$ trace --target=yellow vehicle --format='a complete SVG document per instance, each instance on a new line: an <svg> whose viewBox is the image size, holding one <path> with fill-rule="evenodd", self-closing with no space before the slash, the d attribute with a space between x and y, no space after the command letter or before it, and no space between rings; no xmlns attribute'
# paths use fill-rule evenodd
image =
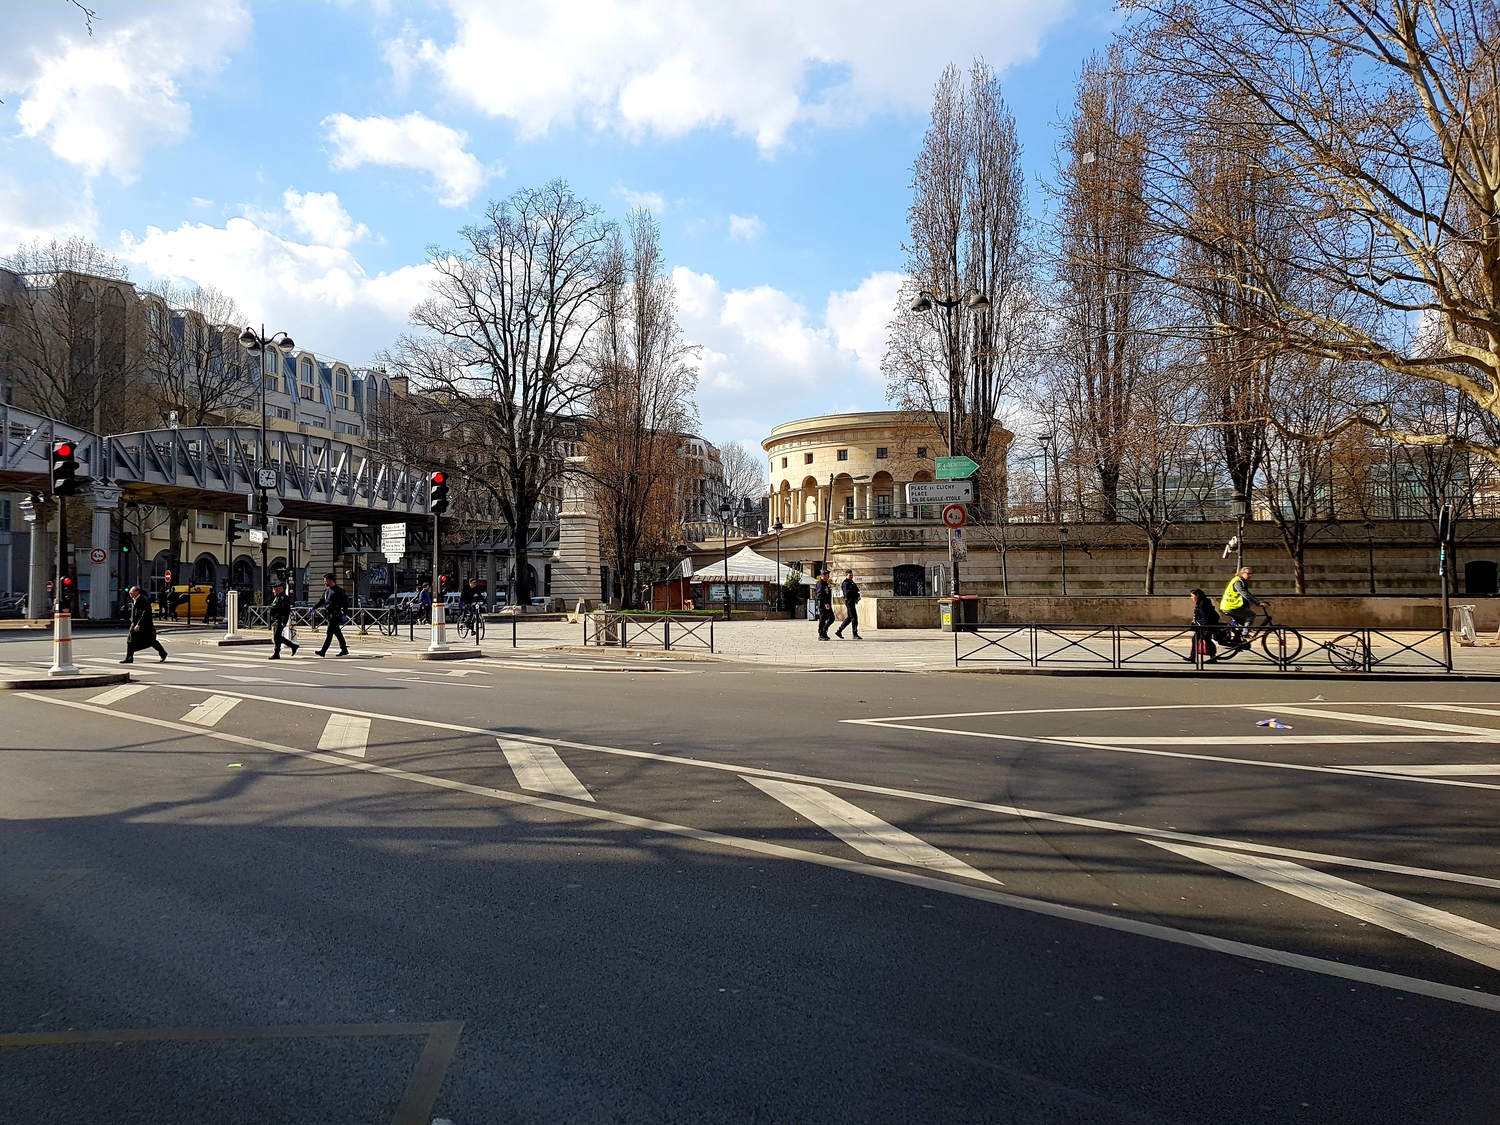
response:
<svg viewBox="0 0 1500 1125"><path fill-rule="evenodd" d="M187 620L190 609L192 618L196 620L204 618L206 614L207 600L211 586L204 584L191 586L177 585L170 588L177 598L175 618Z"/></svg>

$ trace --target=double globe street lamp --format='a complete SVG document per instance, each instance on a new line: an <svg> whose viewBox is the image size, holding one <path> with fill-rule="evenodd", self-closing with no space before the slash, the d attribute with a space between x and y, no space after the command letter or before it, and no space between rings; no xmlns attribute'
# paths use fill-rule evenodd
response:
<svg viewBox="0 0 1500 1125"><path fill-rule="evenodd" d="M278 473L270 464L268 446L267 393L267 376L265 361L261 358L259 377L261 422L256 485L259 491L258 515L261 535L261 572L262 606L269 605L268 541L269 535L268 490L278 487ZM269 353L279 356L296 348L293 339L283 331L267 337L263 324L259 332L248 325L239 336L239 344L249 354L259 357ZM234 568L230 559L231 581Z"/></svg>

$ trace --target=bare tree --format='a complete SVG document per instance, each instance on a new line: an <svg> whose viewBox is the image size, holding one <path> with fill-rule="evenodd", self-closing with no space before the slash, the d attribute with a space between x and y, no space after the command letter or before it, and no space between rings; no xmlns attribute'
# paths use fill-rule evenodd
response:
<svg viewBox="0 0 1500 1125"><path fill-rule="evenodd" d="M1284 236L1256 246L1244 242L1217 272L1223 283L1256 301L1259 312L1250 325L1223 318L1215 329L1321 360L1373 363L1402 383L1429 381L1451 388L1500 420L1500 16L1491 0L1387 0L1131 0L1144 19L1137 43L1173 137L1214 136L1275 183ZM1409 445L1447 445L1500 465L1500 446L1488 437L1404 429L1385 404L1351 404L1344 417ZM1158 171L1182 184L1193 173L1180 148L1159 152ZM1303 299L1334 290L1347 295L1335 306ZM1180 231L1190 225L1165 207L1161 216ZM1246 107L1240 115L1221 112L1225 103Z"/></svg>
<svg viewBox="0 0 1500 1125"><path fill-rule="evenodd" d="M0 291L0 357L11 370L17 399L40 412L73 425L99 432L106 418L114 429L139 414L136 391L142 354L138 302L123 264L88 241L77 236L65 242L29 243L0 261L0 267L14 275Z"/></svg>
<svg viewBox="0 0 1500 1125"><path fill-rule="evenodd" d="M590 480L608 556L617 573L628 578L624 591L627 608L634 605L637 589L628 581L641 557L656 558L675 541L674 490L682 476L684 435L696 429L696 409L691 398L697 376L690 362L695 350L684 342L675 314L675 290L662 262L659 227L649 211L638 208L627 219L628 243L617 231L604 260L604 283L597 298L602 311L589 356L593 381L585 441L584 471Z"/></svg>
<svg viewBox="0 0 1500 1125"><path fill-rule="evenodd" d="M1146 353L1154 346L1148 333L1151 298L1145 286L1154 239L1144 195L1146 127L1135 82L1117 48L1106 59L1092 58L1082 68L1072 117L1067 124L1056 194L1059 207L1054 241L1061 308L1057 335L1063 398L1075 449L1086 458L1093 477L1099 518L1111 523L1119 517L1120 469L1142 420L1132 404ZM1166 384L1157 380L1152 392L1161 392Z"/></svg>
<svg viewBox="0 0 1500 1125"><path fill-rule="evenodd" d="M146 301L147 338L144 365L163 426L174 412L182 425L197 426L229 421L234 411L248 407L258 394L256 359L241 351L237 339L244 317L232 297L213 287L186 288L167 283L150 288Z"/></svg>
<svg viewBox="0 0 1500 1125"><path fill-rule="evenodd" d="M720 448L723 496L737 509L747 500L758 501L766 495L768 480L763 457L758 452L752 452L744 443L736 441L727 443Z"/></svg>
<svg viewBox="0 0 1500 1125"><path fill-rule="evenodd" d="M937 430L951 455L968 455L983 466L995 464L990 450L1004 402L1032 367L1040 323L1026 238L1026 200L1015 126L993 73L983 61L973 63L966 86L957 67L949 65L936 88L931 121L914 168L907 273L882 365L891 402L921 416Z"/></svg>
<svg viewBox="0 0 1500 1125"><path fill-rule="evenodd" d="M539 189L526 189L488 207L484 222L464 228L462 249L430 251L434 296L412 310L412 323L420 331L403 335L384 360L391 371L407 377L413 390L407 409L430 422L428 427L405 427L412 438L404 452L417 463L454 469L461 487L485 494L500 511L512 535L518 601L530 597L527 543L531 525L546 492L561 477L563 444L576 438L592 387L584 352L603 310L599 299L608 284L607 254L615 231L595 206L575 195L563 181L553 181Z"/></svg>

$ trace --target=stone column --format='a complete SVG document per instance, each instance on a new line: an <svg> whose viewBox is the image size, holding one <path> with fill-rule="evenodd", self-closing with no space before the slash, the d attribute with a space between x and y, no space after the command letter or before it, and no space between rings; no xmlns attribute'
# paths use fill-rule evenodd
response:
<svg viewBox="0 0 1500 1125"><path fill-rule="evenodd" d="M821 522L826 519L831 511L832 499L832 490L830 486L820 486L817 489L819 501L817 513L817 520Z"/></svg>
<svg viewBox="0 0 1500 1125"><path fill-rule="evenodd" d="M91 562L90 577L90 601L89 618L93 620L108 619L112 614L113 592L111 585L111 515L117 508L123 490L116 486L96 483L90 487L86 495L93 514L91 548L104 551L104 562Z"/></svg>
<svg viewBox="0 0 1500 1125"><path fill-rule="evenodd" d="M52 607L45 591L50 558L55 555L56 546L51 529L58 508L52 499L37 495L22 501L19 506L26 521L31 525L29 559L27 617L32 618L43 618L51 615Z"/></svg>

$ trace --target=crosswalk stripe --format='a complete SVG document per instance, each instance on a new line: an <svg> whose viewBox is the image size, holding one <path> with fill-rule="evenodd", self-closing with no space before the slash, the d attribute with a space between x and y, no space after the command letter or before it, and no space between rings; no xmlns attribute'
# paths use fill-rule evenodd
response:
<svg viewBox="0 0 1500 1125"><path fill-rule="evenodd" d="M867 856L891 862L931 869L974 880L993 883L998 881L939 849L819 787L741 775L743 779Z"/></svg>
<svg viewBox="0 0 1500 1125"><path fill-rule="evenodd" d="M239 698L219 695L212 695L196 705L183 717L182 721L210 727L216 726L221 719L240 702Z"/></svg>
<svg viewBox="0 0 1500 1125"><path fill-rule="evenodd" d="M97 696L90 698L88 702L95 705L104 706L111 705L145 690L148 685L142 684L124 684L107 690Z"/></svg>
<svg viewBox="0 0 1500 1125"><path fill-rule="evenodd" d="M319 740L318 749L339 752L362 758L366 756L371 721L364 717L336 712L331 714Z"/></svg>
<svg viewBox="0 0 1500 1125"><path fill-rule="evenodd" d="M534 792L550 793L579 800L594 802L594 798L567 766L552 747L501 738L497 740L521 787Z"/></svg>
<svg viewBox="0 0 1500 1125"><path fill-rule="evenodd" d="M1500 931L1475 921L1284 860L1191 846L1160 840L1142 839L1146 843L1257 882L1268 887L1401 934L1494 969L1500 969Z"/></svg>
<svg viewBox="0 0 1500 1125"><path fill-rule="evenodd" d="M1432 722L1408 718L1335 711L1301 706L1275 705L1259 705L1254 709L1278 715L1283 714L1369 725L1396 727L1408 731L1428 731L1467 735L1480 740L1500 741L1500 729L1495 728Z"/></svg>

